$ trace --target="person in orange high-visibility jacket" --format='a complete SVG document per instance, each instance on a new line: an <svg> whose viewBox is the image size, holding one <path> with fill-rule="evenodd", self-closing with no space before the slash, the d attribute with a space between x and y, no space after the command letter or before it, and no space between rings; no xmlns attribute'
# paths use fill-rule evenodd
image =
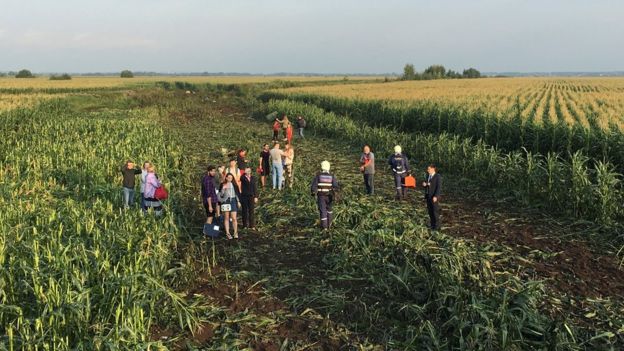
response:
<svg viewBox="0 0 624 351"><path fill-rule="evenodd" d="M311 186L311 192L313 196L317 196L317 203L320 215L320 220L322 229L327 230L331 227L332 221L332 206L336 192L340 189L339 184L335 176L329 173L330 169L330 163L324 160L321 164L321 173L317 174L313 180Z"/></svg>

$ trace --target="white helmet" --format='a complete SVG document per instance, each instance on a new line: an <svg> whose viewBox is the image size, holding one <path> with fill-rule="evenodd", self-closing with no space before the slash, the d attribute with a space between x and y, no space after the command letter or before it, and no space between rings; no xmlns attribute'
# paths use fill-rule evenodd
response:
<svg viewBox="0 0 624 351"><path fill-rule="evenodd" d="M323 161L321 164L321 170L324 171L329 172L330 168L330 163L327 161Z"/></svg>
<svg viewBox="0 0 624 351"><path fill-rule="evenodd" d="M402 152L402 150L401 146L397 145L394 148L395 155L396 154L398 154Z"/></svg>

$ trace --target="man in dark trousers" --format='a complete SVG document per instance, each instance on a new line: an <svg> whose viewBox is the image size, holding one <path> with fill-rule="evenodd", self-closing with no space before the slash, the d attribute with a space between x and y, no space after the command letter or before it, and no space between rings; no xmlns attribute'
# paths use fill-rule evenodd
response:
<svg viewBox="0 0 624 351"><path fill-rule="evenodd" d="M255 205L258 200L258 190L256 177L252 175L251 167L247 166L245 172L241 178L241 199L240 199L242 208L243 228L250 228L251 230L255 230L255 218L254 214L255 210Z"/></svg>
<svg viewBox="0 0 624 351"><path fill-rule="evenodd" d="M312 196L317 196L317 203L320 215L321 226L323 230L327 230L331 227L332 219L332 207L335 195L335 194L339 189L339 185L336 177L330 174L330 163L324 160L321 164L321 173L317 174L313 180L311 186L311 190Z"/></svg>
<svg viewBox="0 0 624 351"><path fill-rule="evenodd" d="M398 145L394 147L394 154L389 157L388 163L391 167L394 178L395 187L396 191L395 199L400 200L405 197L405 178L409 172L409 166L408 159L402 152L402 147Z"/></svg>
<svg viewBox="0 0 624 351"><path fill-rule="evenodd" d="M441 192L441 176L436 171L436 167L434 164L430 164L427 168L426 181L422 184L425 189L425 198L431 223L431 229L435 231L440 230L440 209L439 204Z"/></svg>

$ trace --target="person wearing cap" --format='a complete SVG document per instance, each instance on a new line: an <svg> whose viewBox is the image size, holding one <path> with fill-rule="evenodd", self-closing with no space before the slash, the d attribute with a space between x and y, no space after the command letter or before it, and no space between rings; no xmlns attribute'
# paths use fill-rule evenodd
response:
<svg viewBox="0 0 624 351"><path fill-rule="evenodd" d="M330 163L324 160L321 164L321 172L315 176L312 182L311 187L312 196L317 196L317 203L320 214L320 220L322 229L327 230L331 227L332 219L332 206L335 194L335 192L339 190L339 185L335 176L330 173Z"/></svg>
<svg viewBox="0 0 624 351"><path fill-rule="evenodd" d="M400 200L405 197L405 193L404 178L408 175L409 169L409 164L408 159L402 152L401 146L397 145L394 148L394 154L389 157L388 163L391 168L393 173L396 192L395 199Z"/></svg>
<svg viewBox="0 0 624 351"><path fill-rule="evenodd" d="M306 123L305 119L301 116L298 116L297 119L297 124L299 137L303 139L304 137L304 128L306 127Z"/></svg>

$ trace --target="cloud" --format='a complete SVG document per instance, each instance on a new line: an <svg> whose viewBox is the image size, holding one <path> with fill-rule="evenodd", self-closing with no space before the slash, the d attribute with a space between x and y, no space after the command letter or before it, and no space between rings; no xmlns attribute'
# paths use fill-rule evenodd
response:
<svg viewBox="0 0 624 351"><path fill-rule="evenodd" d="M14 45L17 46L32 49L76 49L99 50L122 49L157 49L165 47L159 41L142 36L119 32L83 32L79 33L67 32L47 32L41 31L29 30L14 38Z"/></svg>

